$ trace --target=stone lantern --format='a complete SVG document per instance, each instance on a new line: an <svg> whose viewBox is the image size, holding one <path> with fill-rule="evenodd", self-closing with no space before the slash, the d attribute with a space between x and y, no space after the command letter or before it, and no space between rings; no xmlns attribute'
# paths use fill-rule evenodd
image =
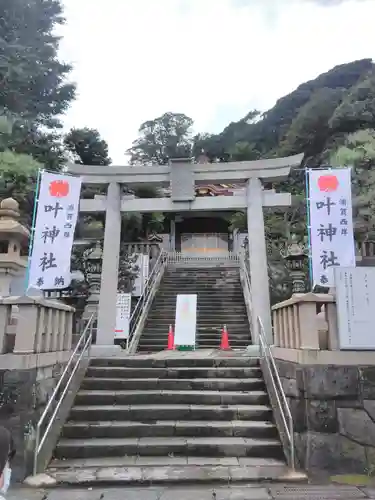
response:
<svg viewBox="0 0 375 500"><path fill-rule="evenodd" d="M30 233L18 220L20 216L19 205L17 201L12 198L6 198L0 204L0 296L11 296L11 291L12 281L16 278L20 279L24 278L28 262L26 257L21 257L21 248L26 246L30 237Z"/></svg>
<svg viewBox="0 0 375 500"><path fill-rule="evenodd" d="M292 235L292 239L290 243L285 245L280 251L281 256L286 260L287 267L289 271L292 284L292 293L306 293L306 278L304 269L305 263L308 257L308 248L303 243L297 242L296 237Z"/></svg>

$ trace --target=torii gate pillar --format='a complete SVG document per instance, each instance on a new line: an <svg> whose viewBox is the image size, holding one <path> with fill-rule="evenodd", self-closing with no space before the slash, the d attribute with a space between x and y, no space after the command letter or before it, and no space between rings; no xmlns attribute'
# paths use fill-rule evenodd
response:
<svg viewBox="0 0 375 500"><path fill-rule="evenodd" d="M108 186L106 202L106 212L104 238L103 259L102 265L101 284L99 301L98 320L96 343L97 346L113 346L114 333L116 325L116 312L117 292L119 265L120 248L121 238L121 191L120 184L116 182L110 182Z"/></svg>
<svg viewBox="0 0 375 500"><path fill-rule="evenodd" d="M252 304L253 316L252 320L253 344L259 344L257 317L259 316L263 323L268 343L273 344L271 315L267 258L267 251L265 235L263 208L263 188L259 178L250 178L247 184L247 216L248 234L249 262L250 276L252 287Z"/></svg>

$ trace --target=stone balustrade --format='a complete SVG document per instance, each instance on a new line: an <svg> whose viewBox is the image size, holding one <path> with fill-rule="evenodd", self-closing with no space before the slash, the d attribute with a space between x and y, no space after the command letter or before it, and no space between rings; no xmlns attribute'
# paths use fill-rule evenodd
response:
<svg viewBox="0 0 375 500"><path fill-rule="evenodd" d="M22 296L24 297L10 297L0 300L0 354L35 354L53 352L70 351L72 346L72 328L74 308L60 302L41 298Z"/></svg>
<svg viewBox="0 0 375 500"><path fill-rule="evenodd" d="M355 243L356 247L356 253L363 258L368 257L374 257L375 255L375 241L366 241L362 242L357 242Z"/></svg>
<svg viewBox="0 0 375 500"><path fill-rule="evenodd" d="M294 349L319 350L334 350L338 349L337 315L335 297L330 294L307 293L305 294L295 294L289 299L272 306L274 335L274 345L278 347Z"/></svg>

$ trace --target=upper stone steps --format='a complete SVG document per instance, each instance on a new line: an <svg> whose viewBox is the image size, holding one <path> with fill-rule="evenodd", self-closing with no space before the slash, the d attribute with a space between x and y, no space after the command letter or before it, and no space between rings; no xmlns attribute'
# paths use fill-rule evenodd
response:
<svg viewBox="0 0 375 500"><path fill-rule="evenodd" d="M251 342L250 327L238 268L229 266L223 267L179 267L175 269L167 268L153 302L144 326L138 345L138 352L157 352L166 348L169 324L175 325L175 318L177 295L182 294L197 294L197 321L196 348L219 348L221 339L221 329L224 324L230 325L230 329L238 335L233 341L233 347L246 348ZM205 332L216 337L207 339Z"/></svg>
<svg viewBox="0 0 375 500"><path fill-rule="evenodd" d="M228 306L225 301L220 299L221 300L198 302L197 305L197 311L205 314L209 314L215 312L215 311L224 315L227 314L231 314L236 311L246 312L246 308L245 303L237 304L231 304L228 311ZM170 298L167 300L159 300L156 298L153 304L153 310L150 311L150 315L157 315L158 311L162 312L166 311L171 312L175 314L176 306L176 298Z"/></svg>

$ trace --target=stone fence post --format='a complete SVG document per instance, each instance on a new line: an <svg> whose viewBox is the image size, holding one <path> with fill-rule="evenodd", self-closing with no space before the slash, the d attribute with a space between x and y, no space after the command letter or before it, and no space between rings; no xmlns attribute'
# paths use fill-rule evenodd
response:
<svg viewBox="0 0 375 500"><path fill-rule="evenodd" d="M12 353L17 354L34 354L50 352L69 351L72 347L72 329L74 308L60 302L37 297L22 296L24 297L10 297L0 300L0 354Z"/></svg>
<svg viewBox="0 0 375 500"><path fill-rule="evenodd" d="M336 306L336 301L334 296L330 294L321 294L308 293L304 294L295 294L289 299L277 304L272 307L274 336L274 346L293 349L327 350L338 350L338 344L337 317Z"/></svg>

